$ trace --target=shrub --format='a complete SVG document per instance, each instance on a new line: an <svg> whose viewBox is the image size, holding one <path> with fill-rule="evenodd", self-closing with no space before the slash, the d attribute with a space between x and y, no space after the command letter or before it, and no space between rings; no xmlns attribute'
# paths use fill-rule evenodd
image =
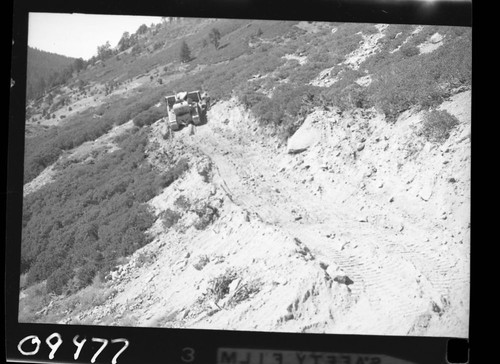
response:
<svg viewBox="0 0 500 364"><path fill-rule="evenodd" d="M254 279L250 281L240 285L235 292L228 303L228 307L233 307L254 295L260 291L262 286L262 282L258 279Z"/></svg>
<svg viewBox="0 0 500 364"><path fill-rule="evenodd" d="M153 50L155 50L155 51L161 48L164 44L163 42L158 41L154 43L153 46Z"/></svg>
<svg viewBox="0 0 500 364"><path fill-rule="evenodd" d="M174 201L174 205L182 210L186 211L190 209L191 205L190 201L183 195L181 195Z"/></svg>
<svg viewBox="0 0 500 364"><path fill-rule="evenodd" d="M432 77L428 77L428 72L418 67L412 67L409 69L399 66L400 69L391 74L385 73L369 85L370 100L377 108L385 114L387 121L391 122L395 122L401 113L413 107L417 107L418 109L427 108L437 105L443 98L443 92L437 86L436 82Z"/></svg>
<svg viewBox="0 0 500 364"><path fill-rule="evenodd" d="M150 264L155 260L156 256L153 251L150 251L146 252L141 252L137 257L135 262L135 266L139 268L145 265L149 265Z"/></svg>
<svg viewBox="0 0 500 364"><path fill-rule="evenodd" d="M421 127L420 131L426 140L437 143L442 143L448 139L451 131L455 126L459 124L458 119L445 110L435 110L428 112L424 115L422 127Z"/></svg>
<svg viewBox="0 0 500 364"><path fill-rule="evenodd" d="M211 42L214 46L216 50L219 49L220 40L221 36L220 31L216 28L212 28L210 32L209 31L209 36L210 44Z"/></svg>
<svg viewBox="0 0 500 364"><path fill-rule="evenodd" d="M233 268L228 268L225 272L216 277L212 279L208 282L210 289L209 296L217 301L221 299L229 293L229 285L238 277L236 270Z"/></svg>
<svg viewBox="0 0 500 364"><path fill-rule="evenodd" d="M203 269L210 261L209 257L206 255L201 255L193 265L194 268L199 271Z"/></svg>
<svg viewBox="0 0 500 364"><path fill-rule="evenodd" d="M418 47L413 45L406 45L402 47L401 46L400 52L406 57L410 57L415 56L420 54L420 51Z"/></svg>
<svg viewBox="0 0 500 364"><path fill-rule="evenodd" d="M137 55L141 53L142 49L141 45L139 44L135 44L137 45L134 45L131 51L132 56L133 55Z"/></svg>
<svg viewBox="0 0 500 364"><path fill-rule="evenodd" d="M167 187L177 179L181 177L184 173L186 171L189 169L189 163L187 158L181 158L179 161L162 176L162 181L163 179L162 185L163 187Z"/></svg>
<svg viewBox="0 0 500 364"><path fill-rule="evenodd" d="M191 51L189 47L185 41L184 40L181 44L180 51L180 60L182 63L186 63L192 60Z"/></svg>
<svg viewBox="0 0 500 364"><path fill-rule="evenodd" d="M77 275L76 273L76 277L79 283L79 287L82 288L87 286L91 284L93 281L96 275L97 271L97 269L95 265L91 263L85 265L80 269L79 269Z"/></svg>
<svg viewBox="0 0 500 364"><path fill-rule="evenodd" d="M168 229L175 225L181 218L181 214L176 211L167 208L166 210L162 212L161 217L163 225L166 229Z"/></svg>
<svg viewBox="0 0 500 364"><path fill-rule="evenodd" d="M269 99L267 96L260 92L257 92L248 90L244 90L239 94L239 98L240 102L244 105L244 107L248 109L252 109L255 105L259 104L259 103L268 101Z"/></svg>
<svg viewBox="0 0 500 364"><path fill-rule="evenodd" d="M97 279L92 282L92 284L85 289L79 292L79 294L75 297L73 302L69 301L76 310L81 311L87 310L103 304L112 296L116 294L116 290L111 288L105 288L100 281Z"/></svg>
<svg viewBox="0 0 500 364"><path fill-rule="evenodd" d="M204 204L196 207L194 212L196 213L199 219L194 225L195 229L199 230L203 230L215 220L219 215L218 210L214 207L208 205L208 204Z"/></svg>
<svg viewBox="0 0 500 364"><path fill-rule="evenodd" d="M45 282L42 282L27 288L25 291L26 297L20 300L19 305L19 322L24 322L31 323L35 322L38 318L37 312L42 309L48 305L51 299L47 292Z"/></svg>
<svg viewBox="0 0 500 364"><path fill-rule="evenodd" d="M140 127L144 126L145 125L150 125L157 121L158 119L162 118L165 114L164 110L162 108L158 108L154 106L147 110L140 113L136 116L134 117L133 122L135 126Z"/></svg>
<svg viewBox="0 0 500 364"><path fill-rule="evenodd" d="M321 92L319 99L321 100L321 105L325 107L332 106L336 107L343 111L353 108L362 108L369 107L369 101L366 89L344 75L344 78L328 89Z"/></svg>
<svg viewBox="0 0 500 364"><path fill-rule="evenodd" d="M63 267L56 270L48 277L46 286L47 292L52 293L59 295L63 293L63 289L70 279L71 277L71 271L67 267Z"/></svg>

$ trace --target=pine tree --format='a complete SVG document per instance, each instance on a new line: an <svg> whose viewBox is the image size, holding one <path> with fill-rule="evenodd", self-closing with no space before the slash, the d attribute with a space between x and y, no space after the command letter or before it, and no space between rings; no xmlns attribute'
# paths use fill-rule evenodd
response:
<svg viewBox="0 0 500 364"><path fill-rule="evenodd" d="M185 41L183 41L181 45L180 54L180 59L182 63L186 63L190 61L192 59L191 56L191 52L189 48L189 47Z"/></svg>
<svg viewBox="0 0 500 364"><path fill-rule="evenodd" d="M213 27L209 34L210 43L211 43L214 45L215 49L218 49L219 47L221 35L218 29Z"/></svg>
<svg viewBox="0 0 500 364"><path fill-rule="evenodd" d="M144 34L148 31L148 27L144 24L143 24L137 29L136 34Z"/></svg>

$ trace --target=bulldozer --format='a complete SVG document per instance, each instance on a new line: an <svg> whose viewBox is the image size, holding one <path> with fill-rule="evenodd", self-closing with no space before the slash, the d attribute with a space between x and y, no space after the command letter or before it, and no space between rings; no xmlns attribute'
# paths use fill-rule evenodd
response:
<svg viewBox="0 0 500 364"><path fill-rule="evenodd" d="M176 131L190 124L196 126L202 125L207 123L207 112L209 104L209 97L207 93L196 90L197 91L185 92L181 92L165 97L165 101L167 105L168 114L166 118L167 132L172 131Z"/></svg>

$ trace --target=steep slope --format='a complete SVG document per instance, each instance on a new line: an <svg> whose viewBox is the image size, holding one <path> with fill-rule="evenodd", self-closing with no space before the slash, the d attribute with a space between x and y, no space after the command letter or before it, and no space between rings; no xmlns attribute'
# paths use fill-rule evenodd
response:
<svg viewBox="0 0 500 364"><path fill-rule="evenodd" d="M245 44L262 52L265 47L321 35L335 44L336 35L350 40L338 63L320 62L312 47L302 45L274 58L270 71L249 77L242 71L231 79L246 78L254 93L234 92L231 97L216 99L209 112L207 125L181 130L164 139L164 120L158 120L147 129L148 137L142 162L162 174L178 161L188 160L189 169L146 203L156 219L147 232L152 241L118 263L106 277L72 295L50 296L50 304L33 316L37 322L217 329L391 335L468 336L470 227L469 208L470 190L470 86L442 85L448 96L428 110L445 110L458 120L445 141L436 144L424 135L428 114L421 104L399 110L392 122L376 107L361 107L351 100L371 88L373 79L387 77L360 67L387 50L400 50L411 57L432 53L444 44L436 30L410 26L398 33L386 24L366 27L353 35L339 25L300 23L295 27L304 32L276 38L250 37ZM278 86L294 87L297 69L314 92L326 91L319 99L344 91L348 101L338 107L297 97L302 104L284 109L279 123L284 122L297 107L295 117L300 120L286 142L269 121L275 116L262 113L263 107L280 106L273 94L288 102ZM131 120L97 139L68 151L55 164L90 161L114 150L113 137L132 126ZM217 74L251 56L239 54L232 63L229 58L220 64L178 69L166 77L172 85L193 84L206 75L215 84ZM95 107L118 96L143 93L151 77L162 70L162 63L137 77L118 85L110 94L96 94L91 101ZM259 23L244 25L220 21L227 26L227 35L253 34ZM56 176L50 166L25 189L28 195ZM421 35L421 42L408 49L404 45ZM350 75L353 81L342 89L344 75ZM259 101L260 108L252 108L252 95ZM201 34L191 34L192 39L202 40ZM230 84L225 78L218 91ZM223 51L234 52L228 45ZM96 90L104 84L94 83Z"/></svg>
<svg viewBox="0 0 500 364"><path fill-rule="evenodd" d="M48 84L55 79L60 76L60 73L72 64L76 60L73 58L64 56L36 49L28 46L27 59L27 98L30 99L39 95Z"/></svg>
<svg viewBox="0 0 500 364"><path fill-rule="evenodd" d="M403 141L415 138L411 126L419 123L421 115L407 113L395 127L388 126L376 112L354 112L343 115L332 112L313 112L308 118L322 134L320 141L304 153L295 155L276 150L272 141L265 141L254 132L255 120L235 101L221 102L210 109L210 124L197 128L193 136L186 130L174 135L174 148L168 148L161 136L160 123L152 129L153 158L159 166L162 152L190 155L193 170L150 202L159 217L168 209L187 212L168 230L159 219L151 232L156 236L154 242L143 248L113 275L108 288L115 292L115 296L99 307L77 314L75 322L216 329L322 332L361 334L467 336L468 315L469 249L468 201L469 169L470 92L463 92L441 105L459 117L461 125L440 150L428 144L416 155L408 157ZM340 143L356 144L356 135L366 135L365 147L354 159L347 146L331 142L348 130L354 119L367 125L365 130L355 130ZM218 211L206 229L200 227L200 217L208 212Z"/></svg>

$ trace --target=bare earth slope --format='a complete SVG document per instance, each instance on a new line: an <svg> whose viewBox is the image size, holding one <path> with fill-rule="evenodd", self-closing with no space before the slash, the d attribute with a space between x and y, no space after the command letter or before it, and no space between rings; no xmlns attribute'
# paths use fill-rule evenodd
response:
<svg viewBox="0 0 500 364"><path fill-rule="evenodd" d="M457 96L442 106L462 119L463 125L439 151L429 145L416 155L407 156L412 150L396 150L409 143L416 143L412 127L419 122L419 115L405 115L393 129L384 124L379 115L352 115L345 117L332 113L319 112L308 117L322 134L322 140L302 155L292 156L276 152L272 146L259 144L248 132L238 114L246 115L237 105L214 106L211 119L216 132L201 128L194 139L196 145L212 158L227 189L236 203L261 217L264 222L300 240L322 266L327 266L332 276L345 274L354 282L350 287L349 298L352 302L338 319L318 325L328 332L388 334L421 334L436 321L443 321L435 326L452 325L435 334L445 335L447 330L466 336L468 284L468 138L463 139L470 121L470 94L466 92ZM229 126L217 128L217 121L229 120ZM352 130L343 141L338 137L347 130ZM350 146L354 150L352 155L345 155ZM326 298L320 305L330 306ZM358 139L362 141L363 149L357 143Z"/></svg>
<svg viewBox="0 0 500 364"><path fill-rule="evenodd" d="M135 253L129 261L114 272L105 286L109 294L101 305L78 313L68 312L62 322L216 329L394 335L468 336L469 280L470 90L456 95L441 106L459 119L460 124L442 146L435 146L416 135L423 115L406 111L395 125L387 124L381 115L372 110L357 110L342 114L332 111L317 110L308 116L298 134L313 131L318 138L303 153L289 154L271 137L263 138L251 116L234 99L215 104L209 112L208 124L197 128L192 136L187 129L174 134L171 140L161 138L162 123L154 124L151 133L149 159L160 170L164 153L190 159L191 170L149 202L159 218L151 230L156 240ZM168 228L161 222L166 210L180 212L181 219Z"/></svg>

